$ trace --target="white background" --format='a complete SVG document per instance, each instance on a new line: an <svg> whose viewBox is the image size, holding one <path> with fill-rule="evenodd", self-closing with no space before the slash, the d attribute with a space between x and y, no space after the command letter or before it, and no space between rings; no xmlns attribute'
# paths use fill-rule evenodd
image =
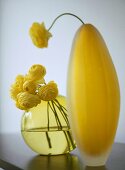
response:
<svg viewBox="0 0 125 170"><path fill-rule="evenodd" d="M108 47L117 71L121 90L121 108L119 124L116 137L116 141L123 142L125 143L125 64L124 60L125 56L125 0L0 0L0 132L20 132L20 122L22 114L22 111L21 111L15 107L14 102L10 99L9 92L10 85L14 80L15 76L18 74L25 74L30 66L33 64L38 63L42 64L46 66L47 72L46 81L55 80L58 84L59 89L61 94L66 95L66 78L68 63L72 41L74 34L81 24L79 21L71 16L63 16L54 26L51 31L53 36L49 42L49 47L46 49L39 49L33 46L29 37L28 32L29 28L34 21L40 22L44 21L47 28L48 28L55 17L62 13L66 12L70 12L75 14L79 16L86 23L91 23L96 26L103 36L106 42Z"/></svg>

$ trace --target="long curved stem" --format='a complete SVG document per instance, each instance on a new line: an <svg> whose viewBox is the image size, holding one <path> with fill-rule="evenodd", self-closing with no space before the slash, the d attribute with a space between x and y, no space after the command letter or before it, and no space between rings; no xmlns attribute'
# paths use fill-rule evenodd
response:
<svg viewBox="0 0 125 170"><path fill-rule="evenodd" d="M83 25L85 23L77 16L71 13L64 13L55 18L48 30L48 31L52 28L56 21L57 20L59 20L57 19L63 16L66 15L74 16L76 18L81 22L82 22Z"/></svg>

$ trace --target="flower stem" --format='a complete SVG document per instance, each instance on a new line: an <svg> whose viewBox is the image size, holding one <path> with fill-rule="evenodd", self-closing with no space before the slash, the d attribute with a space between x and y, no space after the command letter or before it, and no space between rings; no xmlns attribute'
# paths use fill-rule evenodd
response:
<svg viewBox="0 0 125 170"><path fill-rule="evenodd" d="M76 18L81 22L82 22L83 25L85 23L77 16L71 13L64 13L55 18L48 30L48 31L52 28L56 21L57 20L59 20L57 19L63 16L66 15L74 16Z"/></svg>
<svg viewBox="0 0 125 170"><path fill-rule="evenodd" d="M53 101L56 106L62 115L69 129L70 127L69 122L67 117L64 113L63 108L62 109L60 105L57 104L59 103L57 103L54 101Z"/></svg>
<svg viewBox="0 0 125 170"><path fill-rule="evenodd" d="M59 103L57 99L53 100L56 101L59 105L59 106L65 110L67 113L67 109ZM65 112L66 116L68 115L66 114Z"/></svg>
<svg viewBox="0 0 125 170"><path fill-rule="evenodd" d="M55 117L56 123L57 123L58 131L62 130L64 134L65 138L67 142L67 147L70 152L71 148L75 148L75 144L72 138L72 135L70 133L70 126L69 122L66 108L60 104L60 102L56 99L52 100L47 102L47 114L48 124L47 122L48 128L48 132L46 132L46 140L47 138L49 148L52 148L51 140L48 133L50 129L50 119L49 121L50 117L49 118L50 114L49 111L52 111ZM61 114L64 120L65 121L68 128L69 129L64 130L62 124L60 123L62 123L59 116Z"/></svg>
<svg viewBox="0 0 125 170"><path fill-rule="evenodd" d="M48 103L51 109L54 114L57 125L59 131L59 123L56 115L55 114L54 110L49 101Z"/></svg>
<svg viewBox="0 0 125 170"><path fill-rule="evenodd" d="M48 142L49 148L53 148L52 147L49 135L48 136L48 132L46 132L46 137Z"/></svg>
<svg viewBox="0 0 125 170"><path fill-rule="evenodd" d="M63 131L64 134L67 142L68 148L69 152L70 150L70 144L69 140L67 136L67 132L65 131Z"/></svg>
<svg viewBox="0 0 125 170"><path fill-rule="evenodd" d="M47 101L47 112L48 124L48 132L49 130L49 103Z"/></svg>
<svg viewBox="0 0 125 170"><path fill-rule="evenodd" d="M51 100L54 111L54 113L56 116L58 120L60 126L59 126L62 131L62 126L60 120L59 120L57 112L53 101L52 102Z"/></svg>
<svg viewBox="0 0 125 170"><path fill-rule="evenodd" d="M74 149L75 146L72 136L71 137L70 131L67 131L68 136L72 146Z"/></svg>

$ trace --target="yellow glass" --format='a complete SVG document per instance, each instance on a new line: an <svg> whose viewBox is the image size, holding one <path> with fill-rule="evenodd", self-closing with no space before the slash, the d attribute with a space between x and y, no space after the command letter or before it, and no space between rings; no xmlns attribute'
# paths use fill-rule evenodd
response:
<svg viewBox="0 0 125 170"><path fill-rule="evenodd" d="M22 118L21 129L22 135L27 145L34 151L40 154L45 155L55 155L67 153L71 151L76 147L74 139L72 137L70 126L68 123L66 115L59 110L59 103L64 109L66 106L66 98L63 96L59 96L56 98L56 102L52 103L52 101L49 102L51 107L51 108L47 106L48 102L44 101L41 101L41 103L35 107L30 109L30 111L25 113L24 114ZM54 108L56 111L57 116L54 113L51 109L53 105L54 103Z"/></svg>
<svg viewBox="0 0 125 170"><path fill-rule="evenodd" d="M68 80L68 106L70 117L71 127L74 133L74 137L83 157L85 164L91 166L97 166L104 165L107 159L111 149L114 139L117 127L119 115L120 103L120 93L118 81L114 65L113 64L109 53L105 43L102 37L98 31L95 27L89 24L85 24L79 29L75 37L71 53L71 57L69 69Z"/></svg>

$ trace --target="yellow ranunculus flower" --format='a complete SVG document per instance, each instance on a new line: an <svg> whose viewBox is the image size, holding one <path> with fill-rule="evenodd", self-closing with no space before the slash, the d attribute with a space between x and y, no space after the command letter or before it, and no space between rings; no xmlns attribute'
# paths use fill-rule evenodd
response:
<svg viewBox="0 0 125 170"><path fill-rule="evenodd" d="M57 85L54 81L50 81L47 85L41 86L38 91L38 94L42 100L47 101L53 100L57 97L58 93L58 90Z"/></svg>
<svg viewBox="0 0 125 170"><path fill-rule="evenodd" d="M35 94L37 86L36 83L35 83L32 81L28 80L24 82L23 86L23 90L28 92L32 94Z"/></svg>
<svg viewBox="0 0 125 170"><path fill-rule="evenodd" d="M22 110L26 110L27 112L28 109L26 107L19 104L17 100L16 103L16 107Z"/></svg>
<svg viewBox="0 0 125 170"><path fill-rule="evenodd" d="M30 36L34 45L40 48L43 48L48 46L48 41L51 36L52 38L52 35L45 27L44 23L40 23L42 24L36 22L34 23L33 23L29 31Z"/></svg>
<svg viewBox="0 0 125 170"><path fill-rule="evenodd" d="M24 76L22 75L17 75L15 79L15 80L17 83L21 83L21 85L24 81Z"/></svg>
<svg viewBox="0 0 125 170"><path fill-rule="evenodd" d="M18 75L15 79L15 81L11 86L10 92L11 98L15 100L16 104L16 105L19 109L28 111L29 109L38 105L41 101L41 100L48 101L54 100L57 96L58 94L58 90L57 85L54 81L50 81L47 85L45 82L44 77L46 73L46 68L43 66L39 64L35 64L31 66L28 72L25 76L21 75Z"/></svg>
<svg viewBox="0 0 125 170"><path fill-rule="evenodd" d="M17 101L16 106L21 109L23 110L27 110L38 105L41 101L41 100L38 95L31 94L27 92L22 92L18 94L17 97Z"/></svg>
<svg viewBox="0 0 125 170"><path fill-rule="evenodd" d="M17 99L17 95L23 90L24 76L22 75L18 75L15 80L15 82L11 85L10 94L12 99L16 100Z"/></svg>
<svg viewBox="0 0 125 170"><path fill-rule="evenodd" d="M15 100L17 99L17 95L22 91L16 84L12 84L11 86L10 93L11 98Z"/></svg>
<svg viewBox="0 0 125 170"><path fill-rule="evenodd" d="M45 79L43 78L39 80L34 81L37 83L35 84L45 84Z"/></svg>
<svg viewBox="0 0 125 170"><path fill-rule="evenodd" d="M46 72L46 68L43 66L39 64L34 64L34 66L33 64L29 70L27 77L29 80L34 81L39 81L37 80L41 81L39 80L44 80L43 77L45 76Z"/></svg>

